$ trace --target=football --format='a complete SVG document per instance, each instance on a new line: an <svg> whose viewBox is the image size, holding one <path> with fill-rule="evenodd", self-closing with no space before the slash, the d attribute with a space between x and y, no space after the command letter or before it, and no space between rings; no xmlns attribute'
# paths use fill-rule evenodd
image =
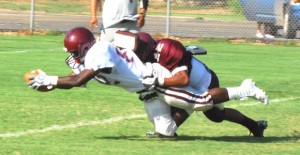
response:
<svg viewBox="0 0 300 155"><path fill-rule="evenodd" d="M26 73L25 73L23 77L27 85L31 80L30 77L32 76L36 76L40 74L39 70L32 70L34 71L30 71ZM52 86L42 86L38 88L38 91L43 92L47 92L52 90L55 88Z"/></svg>

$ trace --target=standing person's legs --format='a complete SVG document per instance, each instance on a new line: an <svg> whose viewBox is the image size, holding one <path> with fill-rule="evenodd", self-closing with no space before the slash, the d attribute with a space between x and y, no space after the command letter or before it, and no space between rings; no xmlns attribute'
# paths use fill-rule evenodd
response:
<svg viewBox="0 0 300 155"><path fill-rule="evenodd" d="M263 34L262 29L263 23L261 22L257 22L256 35L257 38L264 38L264 32Z"/></svg>

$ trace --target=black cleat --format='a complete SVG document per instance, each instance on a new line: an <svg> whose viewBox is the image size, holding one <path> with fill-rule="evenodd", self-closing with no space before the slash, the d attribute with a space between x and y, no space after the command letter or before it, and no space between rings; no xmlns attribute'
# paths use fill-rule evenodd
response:
<svg viewBox="0 0 300 155"><path fill-rule="evenodd" d="M252 133L254 137L264 137L264 131L268 126L268 121L264 120L261 120L257 121L257 126L258 124L257 129L254 133L254 131L250 131L250 135Z"/></svg>

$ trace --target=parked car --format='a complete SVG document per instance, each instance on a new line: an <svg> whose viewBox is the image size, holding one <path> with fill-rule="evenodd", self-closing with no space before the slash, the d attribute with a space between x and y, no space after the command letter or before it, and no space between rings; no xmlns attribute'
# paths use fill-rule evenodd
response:
<svg viewBox="0 0 300 155"><path fill-rule="evenodd" d="M244 14L247 19L248 20L266 23L267 27L266 27L271 35L277 35L279 29L283 29L283 36L286 38L292 39L296 37L297 31L298 30L300 30L300 3L298 3L290 5L290 0L240 0L241 4L243 8Z"/></svg>

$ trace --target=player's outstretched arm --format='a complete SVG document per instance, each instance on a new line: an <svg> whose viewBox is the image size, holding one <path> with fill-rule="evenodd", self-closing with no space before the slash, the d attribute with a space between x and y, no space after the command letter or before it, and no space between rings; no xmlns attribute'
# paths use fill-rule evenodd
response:
<svg viewBox="0 0 300 155"><path fill-rule="evenodd" d="M54 76L50 76L46 74L38 74L40 75L30 77L31 82L28 82L28 86L31 88L38 90L42 87L53 86L56 88L63 89L70 89L74 87L80 87L81 85L86 83L97 75L101 70L97 71L95 71L92 69L86 69L79 73L80 74L66 76L62 77Z"/></svg>
<svg viewBox="0 0 300 155"><path fill-rule="evenodd" d="M79 87L86 83L97 75L98 72L93 71L95 70L90 69L86 69L84 70L78 74L74 75L71 75L63 77L59 77L57 81L57 85L55 86L56 88L65 89L69 89L73 87Z"/></svg>

